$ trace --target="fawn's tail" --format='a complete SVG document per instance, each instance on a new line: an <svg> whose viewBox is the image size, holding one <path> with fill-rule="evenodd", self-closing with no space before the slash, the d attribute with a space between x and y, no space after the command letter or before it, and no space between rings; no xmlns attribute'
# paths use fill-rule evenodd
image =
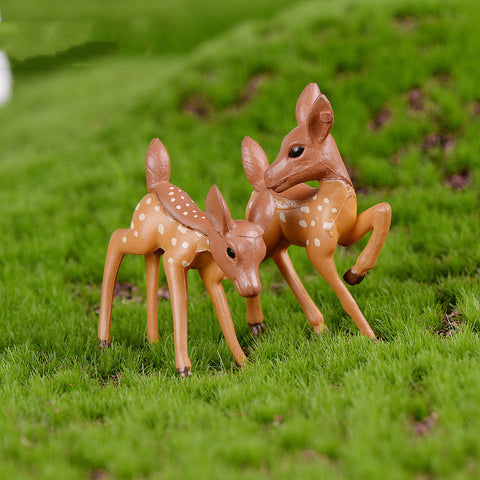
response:
<svg viewBox="0 0 480 480"><path fill-rule="evenodd" d="M147 187L149 192L156 189L163 183L169 182L171 168L169 155L164 145L158 138L154 138L149 145L146 155L146 160L145 164L146 170L146 179Z"/></svg>
<svg viewBox="0 0 480 480"><path fill-rule="evenodd" d="M269 165L267 157L261 146L251 138L247 136L243 139L241 147L242 161L243 167L247 178L256 191L261 191L267 188L264 179L264 172L268 167Z"/></svg>

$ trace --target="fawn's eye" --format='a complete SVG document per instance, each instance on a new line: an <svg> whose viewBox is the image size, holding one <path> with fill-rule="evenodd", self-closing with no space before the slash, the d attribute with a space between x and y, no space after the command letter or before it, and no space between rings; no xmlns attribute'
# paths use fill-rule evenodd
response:
<svg viewBox="0 0 480 480"><path fill-rule="evenodd" d="M294 146L296 147L291 148L288 154L288 157L293 158L299 157L304 151L304 147L298 146Z"/></svg>
<svg viewBox="0 0 480 480"><path fill-rule="evenodd" d="M228 246L227 251L228 256L232 258L232 259L236 257L236 255L233 249L229 247Z"/></svg>

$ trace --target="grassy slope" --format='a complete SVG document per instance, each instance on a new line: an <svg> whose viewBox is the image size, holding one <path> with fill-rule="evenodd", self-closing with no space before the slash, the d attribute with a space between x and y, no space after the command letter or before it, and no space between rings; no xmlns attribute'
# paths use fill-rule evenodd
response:
<svg viewBox="0 0 480 480"><path fill-rule="evenodd" d="M476 478L479 474L480 439L479 280L478 161L480 122L473 114L478 103L480 22L474 2L361 2L342 0L333 7L323 2L305 3L271 19L241 22L231 31L206 41L193 52L175 57L145 55L141 41L137 56L130 36L113 52L74 66L69 61L31 75L19 68L14 101L0 111L0 199L4 208L0 220L0 399L0 478L258 478L433 478ZM336 121L333 134L358 186L371 189L359 198L360 209L388 199L394 210L392 230L375 270L352 292L376 332L385 340L374 343L362 339L325 282L316 275L301 249L291 249L294 262L332 330L332 335L315 339L291 293L280 282L280 294L269 285L282 279L270 263L263 267L263 303L269 334L257 341L249 337L244 320L244 302L225 281L240 340L253 363L241 371L236 370L212 311L195 274L191 274L190 351L195 375L186 382L175 377L170 302L162 301L159 308L160 343L152 347L145 342L145 302L116 302L113 325L114 347L105 353L96 351L96 313L107 238L115 228L128 225L133 206L145 191L143 157L150 138L159 135L171 153L173 181L187 190L201 205L211 183L219 184L235 216L240 218L250 190L241 170L239 143L245 134L257 139L273 159L283 135L294 126L294 103L303 86L315 80L332 101ZM136 283L144 297L144 271L142 258L126 258L119 279ZM443 313L456 309L462 313L461 324L447 340L431 332L441 327ZM469 171L473 184L461 193L445 187L445 178L463 169ZM423 148L426 137L435 133L454 138L454 149ZM337 254L337 268L342 272L352 265L363 244ZM410 108L407 94L417 86L423 90L423 111ZM388 110L392 116L379 130L368 126L378 112ZM437 421L424 437L414 433L419 422ZM242 100L254 77L262 80L253 98ZM186 103L207 113L201 119L182 110ZM80 41L104 40L89 31Z"/></svg>

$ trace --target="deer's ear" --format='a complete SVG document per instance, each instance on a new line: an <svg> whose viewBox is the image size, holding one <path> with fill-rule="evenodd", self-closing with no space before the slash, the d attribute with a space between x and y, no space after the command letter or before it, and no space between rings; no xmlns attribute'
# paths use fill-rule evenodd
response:
<svg viewBox="0 0 480 480"><path fill-rule="evenodd" d="M242 164L247 178L253 187L257 190L262 190L266 188L263 174L269 165L267 157L264 151L260 145L250 137L246 136L243 140L241 146Z"/></svg>
<svg viewBox="0 0 480 480"><path fill-rule="evenodd" d="M307 121L307 125L310 138L313 142L319 142L324 140L330 132L333 125L334 118L332 108L326 96L321 94L314 103L309 113Z"/></svg>
<svg viewBox="0 0 480 480"><path fill-rule="evenodd" d="M260 227L264 232L269 225L271 221L274 214L274 207L272 194L269 190L265 189L257 196L250 210L248 217L248 221L254 223Z"/></svg>
<svg viewBox="0 0 480 480"><path fill-rule="evenodd" d="M298 124L305 123L307 120L308 115L315 101L321 94L319 87L316 83L309 83L305 88L300 95L296 105L296 118Z"/></svg>
<svg viewBox="0 0 480 480"><path fill-rule="evenodd" d="M233 228L234 223L226 203L220 191L216 185L213 185L207 194L206 203L206 214L209 221L215 230L221 235L222 235Z"/></svg>

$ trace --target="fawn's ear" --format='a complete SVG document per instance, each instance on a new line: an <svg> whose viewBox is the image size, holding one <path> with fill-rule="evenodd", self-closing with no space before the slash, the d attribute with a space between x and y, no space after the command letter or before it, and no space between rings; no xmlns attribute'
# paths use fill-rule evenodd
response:
<svg viewBox="0 0 480 480"><path fill-rule="evenodd" d="M264 232L269 225L271 221L274 214L274 207L272 194L269 190L265 189L256 197L248 216L248 221L249 221L259 226Z"/></svg>
<svg viewBox="0 0 480 480"><path fill-rule="evenodd" d="M233 228L234 223L226 203L220 191L216 185L213 185L207 195L205 205L207 218L218 234L222 235Z"/></svg>
<svg viewBox="0 0 480 480"><path fill-rule="evenodd" d="M321 94L314 103L309 113L307 121L307 125L310 138L313 142L319 142L324 140L330 132L333 125L333 111L329 101L325 95Z"/></svg>
<svg viewBox="0 0 480 480"><path fill-rule="evenodd" d="M298 124L305 123L307 120L308 115L315 101L321 94L319 87L316 83L309 83L305 88L300 95L297 102L296 107L296 118Z"/></svg>
<svg viewBox="0 0 480 480"><path fill-rule="evenodd" d="M167 150L163 144L158 138L154 138L149 145L146 155L146 160L145 164L146 170L146 181L148 190L154 189L160 186L161 183L168 182L170 177L170 159Z"/></svg>
<svg viewBox="0 0 480 480"><path fill-rule="evenodd" d="M264 151L260 145L250 137L246 136L243 140L241 146L241 154L243 167L248 180L255 189L259 191L265 189L264 172L268 167L269 165L267 157Z"/></svg>

